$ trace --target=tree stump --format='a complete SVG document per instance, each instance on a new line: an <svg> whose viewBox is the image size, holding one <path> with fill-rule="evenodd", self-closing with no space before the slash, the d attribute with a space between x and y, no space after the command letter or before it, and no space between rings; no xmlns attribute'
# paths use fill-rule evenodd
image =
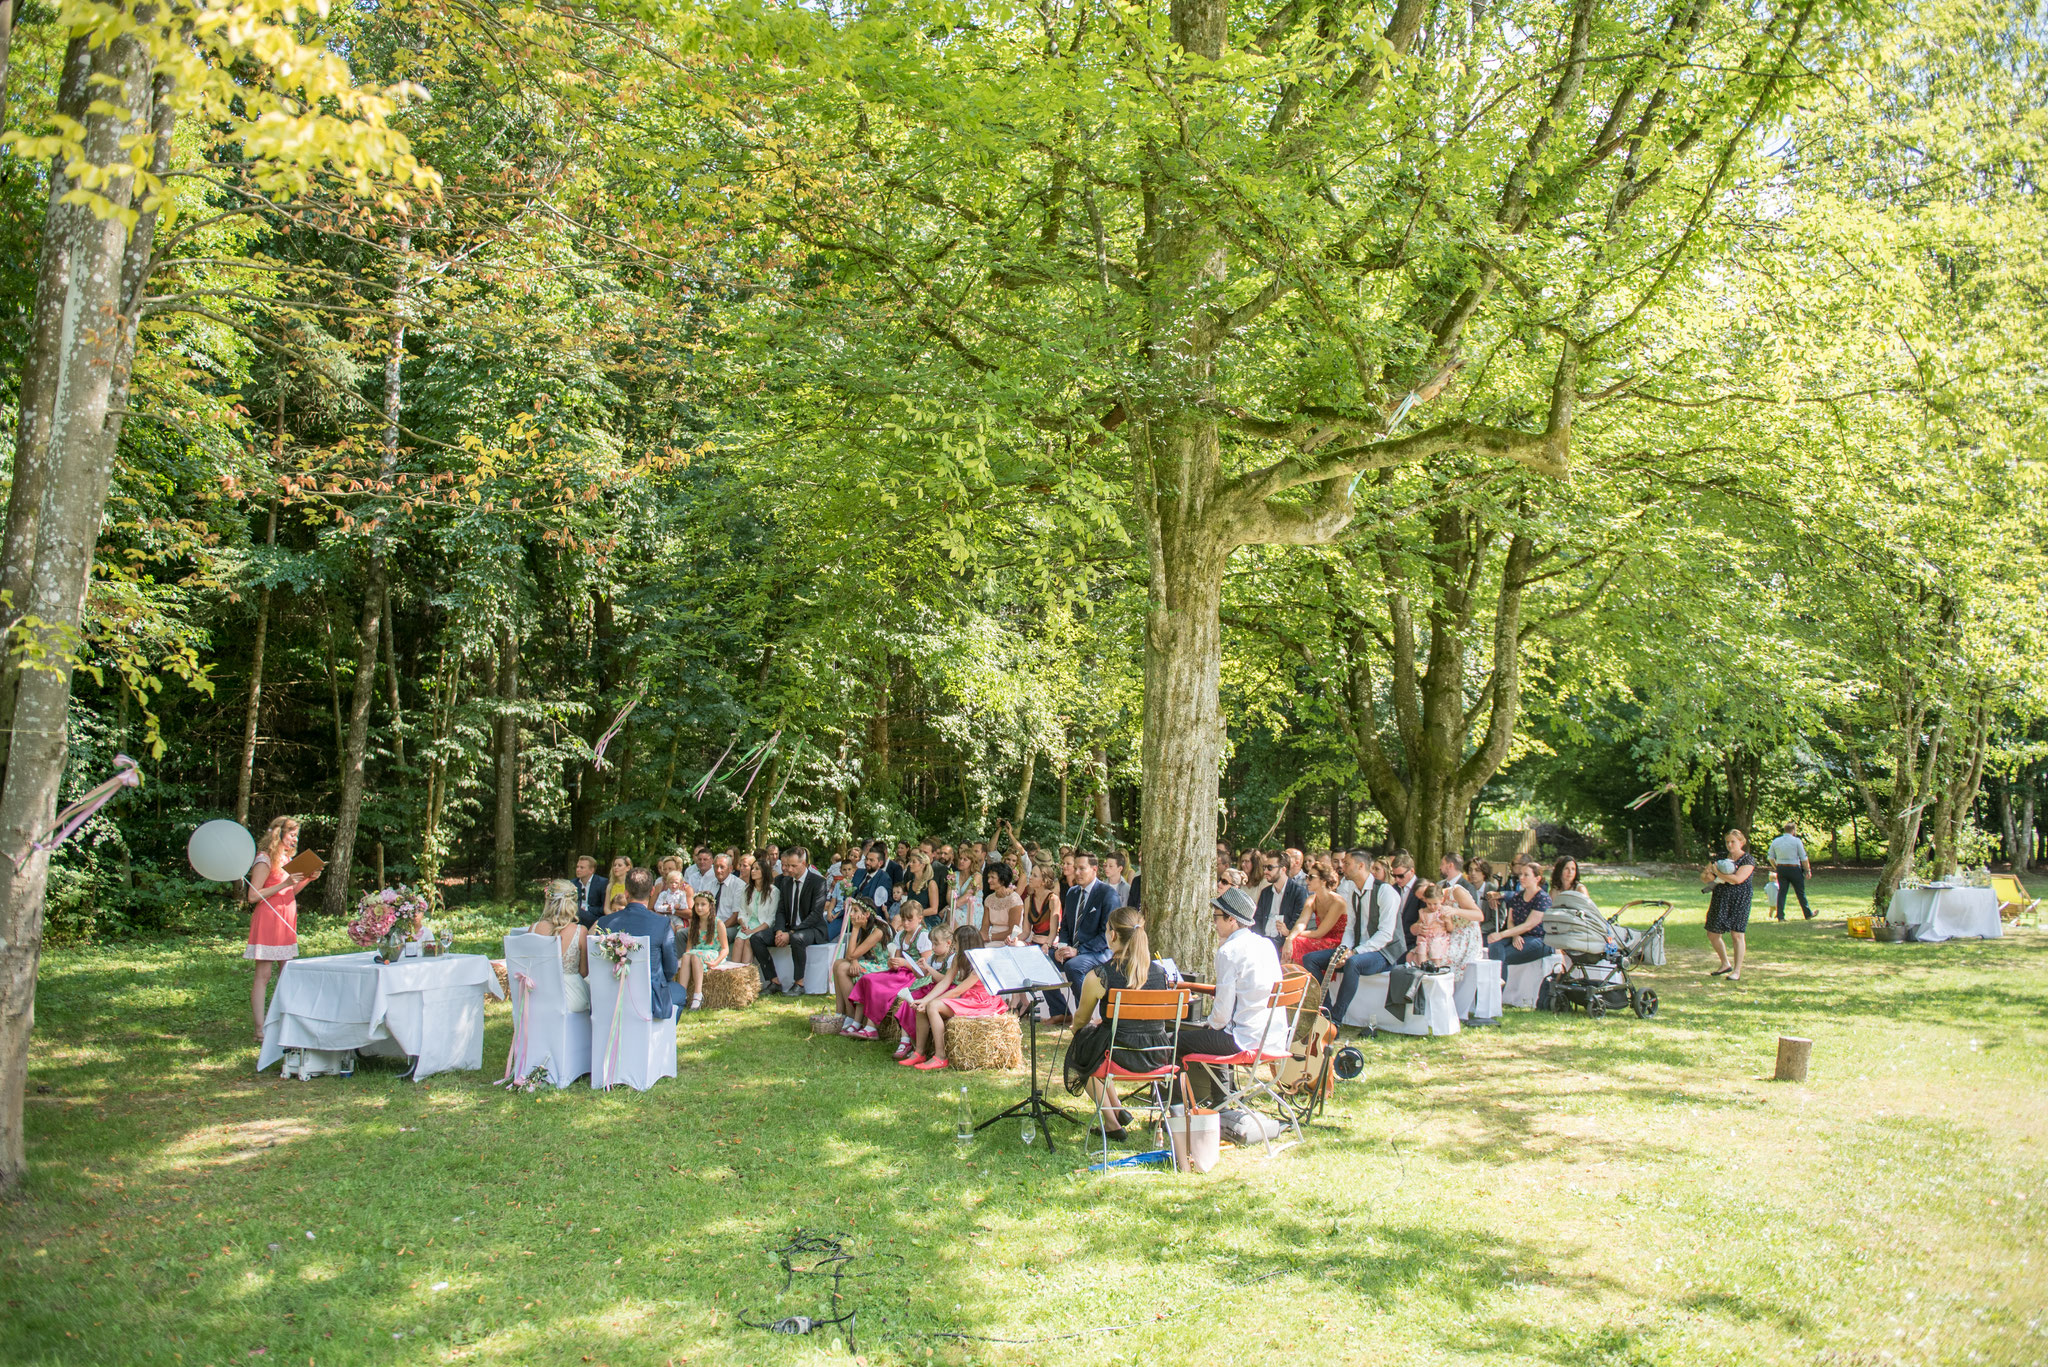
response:
<svg viewBox="0 0 2048 1367"><path fill-rule="evenodd" d="M1810 1039L1795 1037L1779 1036L1774 1080L1782 1081L1803 1082L1807 1080L1812 1044Z"/></svg>
<svg viewBox="0 0 2048 1367"><path fill-rule="evenodd" d="M1011 1013L985 1017L956 1017L946 1023L946 1053L952 1068L964 1071L1020 1068L1023 1063L1021 1030L1016 1017Z"/></svg>

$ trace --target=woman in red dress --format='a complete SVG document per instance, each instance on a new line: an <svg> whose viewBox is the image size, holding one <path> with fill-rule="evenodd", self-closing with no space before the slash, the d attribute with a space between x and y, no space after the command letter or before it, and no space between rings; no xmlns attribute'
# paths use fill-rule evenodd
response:
<svg viewBox="0 0 2048 1367"><path fill-rule="evenodd" d="M246 900L254 905L244 957L255 962L251 1000L256 1043L262 1044L267 1004L266 995L274 964L297 957L296 892L319 874L293 875L283 868L296 854L299 824L293 817L278 817L270 824L258 845L258 852L246 880Z"/></svg>
<svg viewBox="0 0 2048 1367"><path fill-rule="evenodd" d="M1300 964L1307 953L1339 946L1342 942L1349 912L1342 897L1337 894L1338 877L1328 862L1318 860L1306 872L1306 881L1309 892L1306 914L1290 936L1290 955L1293 963Z"/></svg>

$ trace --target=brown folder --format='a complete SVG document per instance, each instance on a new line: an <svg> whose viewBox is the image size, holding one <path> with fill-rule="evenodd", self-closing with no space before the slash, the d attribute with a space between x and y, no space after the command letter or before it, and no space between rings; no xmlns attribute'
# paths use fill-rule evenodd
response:
<svg viewBox="0 0 2048 1367"><path fill-rule="evenodd" d="M320 873L325 868L325 862L317 852L308 850L301 852L284 866L284 872L294 875L308 875Z"/></svg>

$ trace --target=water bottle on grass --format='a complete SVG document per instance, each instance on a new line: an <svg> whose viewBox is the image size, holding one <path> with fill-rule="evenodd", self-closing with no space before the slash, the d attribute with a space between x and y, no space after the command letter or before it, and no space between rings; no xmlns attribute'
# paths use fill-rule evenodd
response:
<svg viewBox="0 0 2048 1367"><path fill-rule="evenodd" d="M960 1089L955 1135L957 1148L963 1153L972 1145L974 1134L974 1125L971 1114L968 1096L968 1088L963 1084Z"/></svg>

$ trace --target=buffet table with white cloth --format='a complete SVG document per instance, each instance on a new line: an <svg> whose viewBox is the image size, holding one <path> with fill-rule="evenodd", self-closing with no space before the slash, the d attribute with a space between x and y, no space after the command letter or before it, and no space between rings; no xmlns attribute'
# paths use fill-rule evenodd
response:
<svg viewBox="0 0 2048 1367"><path fill-rule="evenodd" d="M377 964L373 951L286 961L269 1006L257 1067L259 1072L280 1061L288 1049L346 1050L416 1060L411 1075L415 1081L451 1069L479 1070L482 1066L484 991L504 997L490 960L482 955L454 954L405 959L393 964Z"/></svg>
<svg viewBox="0 0 2048 1367"><path fill-rule="evenodd" d="M1911 927L1915 939L1922 942L1937 942L1954 938L1980 938L1993 939L2002 937L1998 897L1992 889L1976 887L1934 887L1903 888L1896 890L1887 910L1886 921Z"/></svg>

